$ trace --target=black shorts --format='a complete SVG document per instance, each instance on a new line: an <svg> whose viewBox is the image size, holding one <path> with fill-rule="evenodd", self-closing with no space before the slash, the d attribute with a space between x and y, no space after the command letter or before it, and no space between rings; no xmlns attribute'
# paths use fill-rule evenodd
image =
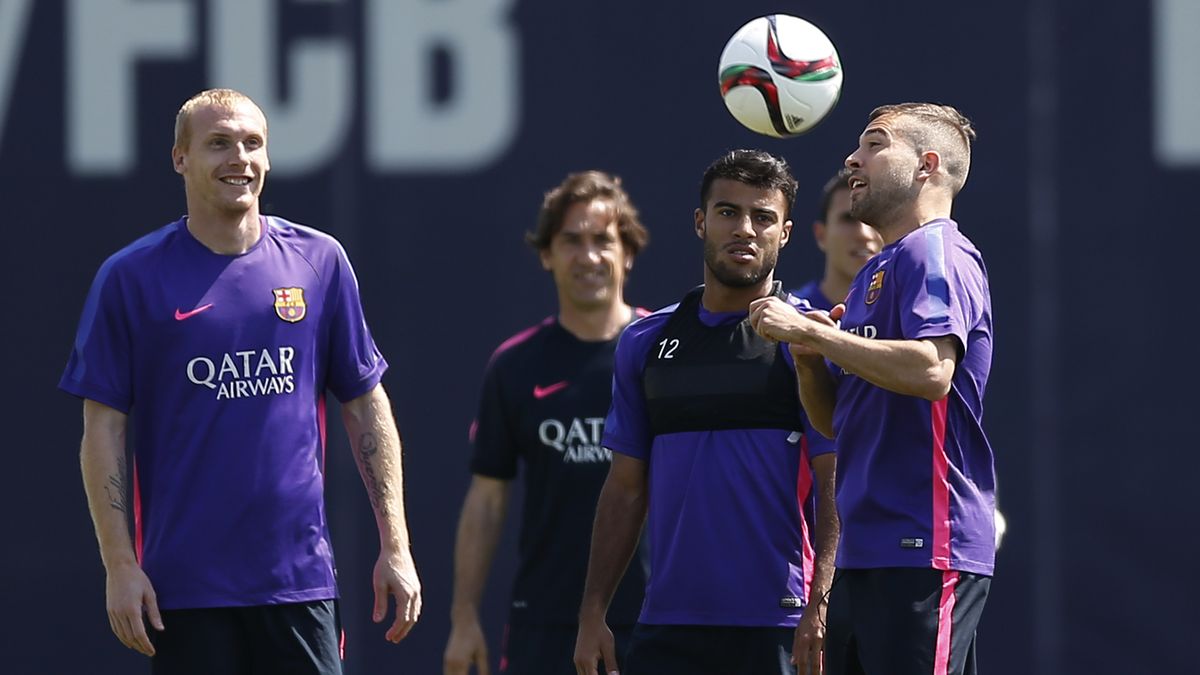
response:
<svg viewBox="0 0 1200 675"><path fill-rule="evenodd" d="M976 674L975 651L975 634L988 594L991 577L972 573L921 568L838 569L830 594L824 660L826 675L972 675Z"/></svg>
<svg viewBox="0 0 1200 675"><path fill-rule="evenodd" d="M621 675L794 675L797 669L790 663L795 630L789 627L752 627L652 625L638 623L635 627L626 660L620 669Z"/></svg>
<svg viewBox="0 0 1200 675"><path fill-rule="evenodd" d="M506 675L577 675L574 663L574 653L578 629L577 624L547 624L511 623L506 626L502 644L502 651L498 671ZM618 662L623 664L623 658L628 647L632 626L610 626L615 638Z"/></svg>
<svg viewBox="0 0 1200 675"><path fill-rule="evenodd" d="M340 616L336 599L301 603L240 607L167 610L161 612L165 631L147 628L156 652L151 661L151 672L155 675L284 675L342 675L342 636Z"/></svg>

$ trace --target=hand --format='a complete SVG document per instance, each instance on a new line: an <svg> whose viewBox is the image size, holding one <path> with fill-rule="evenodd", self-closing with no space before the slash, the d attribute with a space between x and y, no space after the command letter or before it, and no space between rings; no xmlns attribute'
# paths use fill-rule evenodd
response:
<svg viewBox="0 0 1200 675"><path fill-rule="evenodd" d="M804 319L800 312L793 306L774 296L753 300L749 306L750 311L749 316L751 325L762 337L779 342L789 342L794 340L793 331L799 328Z"/></svg>
<svg viewBox="0 0 1200 675"><path fill-rule="evenodd" d="M113 632L125 646L152 657L156 652L144 627L143 611L156 631L163 631L164 627L157 604L156 594L149 579L137 563L131 562L115 565L109 569L106 584L107 610Z"/></svg>
<svg viewBox="0 0 1200 675"><path fill-rule="evenodd" d="M607 675L619 675L614 638L613 634L606 624L602 614L599 618L581 619L575 650L574 659L577 675L598 675L597 663L602 660L605 666Z"/></svg>
<svg viewBox="0 0 1200 675"><path fill-rule="evenodd" d="M485 637L477 617L452 622L451 632L443 657L443 675L467 675L472 665L476 668L478 675L489 675L488 654Z"/></svg>
<svg viewBox="0 0 1200 675"><path fill-rule="evenodd" d="M373 621L378 624L385 619L388 607L388 595L394 596L396 603L396 616L394 622L385 635L388 641L397 643L406 637L417 621L421 611L421 586L411 554L408 549L397 552L382 551L375 566L373 576L374 600Z"/></svg>
<svg viewBox="0 0 1200 675"><path fill-rule="evenodd" d="M823 646L825 635L826 602L819 598L817 601L808 603L794 633L792 663L797 666L797 675L821 675L823 671Z"/></svg>
<svg viewBox="0 0 1200 675"><path fill-rule="evenodd" d="M802 313L804 317L819 324L839 329L839 322L845 312L845 305L840 303L828 312L817 310ZM805 360L810 360L815 365L823 367L824 363L823 355L813 348L797 342L791 342L788 346L794 361L803 365Z"/></svg>

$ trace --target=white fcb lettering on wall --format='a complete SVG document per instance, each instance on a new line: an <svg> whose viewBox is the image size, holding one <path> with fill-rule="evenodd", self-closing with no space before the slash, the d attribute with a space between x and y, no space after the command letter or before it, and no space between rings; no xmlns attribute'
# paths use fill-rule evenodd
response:
<svg viewBox="0 0 1200 675"><path fill-rule="evenodd" d="M278 31L286 2L280 0L66 0L66 163L72 174L100 176L124 175L134 170L138 149L139 111L137 72L148 63L178 63L204 57L206 82L196 86L228 86L244 91L259 103L269 118L272 170L278 177L320 170L336 160L344 148L357 112L364 119L363 152L368 168L378 172L477 170L499 159L515 139L521 99L518 56L519 40L509 14L514 0L364 0L363 25L351 34L306 35L285 41ZM11 101L11 87L33 0L0 0L0 123ZM433 85L435 53L446 56L450 89L440 98ZM356 63L355 41L363 40L362 63ZM351 0L306 0L347 6Z"/></svg>
<svg viewBox="0 0 1200 675"><path fill-rule="evenodd" d="M5 127L6 114L12 103L11 93L17 70L30 16L34 0L0 0L0 150L2 150L3 131Z"/></svg>
<svg viewBox="0 0 1200 675"><path fill-rule="evenodd" d="M1161 164L1171 167L1193 167L1200 166L1200 95L1200 40L1195 39L1200 33L1200 0L1156 0L1153 7L1154 91L1154 137L1156 157Z"/></svg>

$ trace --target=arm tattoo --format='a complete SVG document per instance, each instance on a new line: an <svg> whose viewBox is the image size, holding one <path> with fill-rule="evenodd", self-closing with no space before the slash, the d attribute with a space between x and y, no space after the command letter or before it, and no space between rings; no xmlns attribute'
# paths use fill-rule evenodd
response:
<svg viewBox="0 0 1200 675"><path fill-rule="evenodd" d="M378 476L372 463L372 459L378 452L379 447L377 438L373 432L366 432L361 436L358 450L360 458L361 469L372 506L377 509L383 504L384 492L383 485Z"/></svg>
<svg viewBox="0 0 1200 675"><path fill-rule="evenodd" d="M126 472L126 460L123 454L118 459L118 465L117 472L109 476L105 489L107 494L112 508L123 513L128 513L127 503Z"/></svg>

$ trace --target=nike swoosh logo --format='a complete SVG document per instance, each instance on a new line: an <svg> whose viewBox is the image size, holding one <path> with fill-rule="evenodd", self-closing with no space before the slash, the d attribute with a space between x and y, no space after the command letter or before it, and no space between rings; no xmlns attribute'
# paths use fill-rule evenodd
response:
<svg viewBox="0 0 1200 675"><path fill-rule="evenodd" d="M182 312L178 309L175 310L174 318L178 321L182 321L211 308L214 304L210 303L187 312Z"/></svg>
<svg viewBox="0 0 1200 675"><path fill-rule="evenodd" d="M566 388L569 384L566 380L543 387L535 385L533 392L535 399L542 399L561 390Z"/></svg>

